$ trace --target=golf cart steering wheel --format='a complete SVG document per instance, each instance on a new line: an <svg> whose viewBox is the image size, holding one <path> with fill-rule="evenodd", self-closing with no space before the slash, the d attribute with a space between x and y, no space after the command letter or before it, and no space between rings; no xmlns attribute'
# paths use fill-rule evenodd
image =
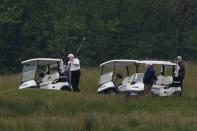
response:
<svg viewBox="0 0 197 131"><path fill-rule="evenodd" d="M115 73L115 77L114 82L115 82L115 84L118 79L122 79L123 77L124 76L120 73ZM118 83L118 85L119 85L119 84Z"/></svg>
<svg viewBox="0 0 197 131"><path fill-rule="evenodd" d="M44 77L46 73L44 71L40 70L38 70L38 76L42 78Z"/></svg>
<svg viewBox="0 0 197 131"><path fill-rule="evenodd" d="M118 79L122 79L123 77L124 76L120 73L116 73L117 80Z"/></svg>

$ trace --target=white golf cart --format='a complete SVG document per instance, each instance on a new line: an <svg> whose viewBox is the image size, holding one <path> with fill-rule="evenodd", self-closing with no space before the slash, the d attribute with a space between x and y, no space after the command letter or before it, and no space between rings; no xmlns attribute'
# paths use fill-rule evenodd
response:
<svg viewBox="0 0 197 131"><path fill-rule="evenodd" d="M138 61L136 60L127 60L122 59L118 60L112 60L105 62L100 65L102 71L99 82L99 87L97 93L100 94L119 94L134 95L143 94L144 90L143 78L144 74L142 73L138 73ZM132 72L133 69L133 74Z"/></svg>
<svg viewBox="0 0 197 131"><path fill-rule="evenodd" d="M155 66L155 69L160 69L160 73L157 77L157 79L154 83L151 89L151 93L155 95L163 96L180 95L181 93L181 91L180 82L173 80L173 74L175 70L176 66L176 64L168 61L158 61L148 60L144 60L146 61L141 61L138 63L145 64L151 64Z"/></svg>
<svg viewBox="0 0 197 131"><path fill-rule="evenodd" d="M71 90L72 88L70 82L69 72L66 72L64 66L63 62L61 59L43 58L36 58L34 59L30 59L22 62L23 67L21 75L21 84L18 89L31 88L52 89L55 90Z"/></svg>

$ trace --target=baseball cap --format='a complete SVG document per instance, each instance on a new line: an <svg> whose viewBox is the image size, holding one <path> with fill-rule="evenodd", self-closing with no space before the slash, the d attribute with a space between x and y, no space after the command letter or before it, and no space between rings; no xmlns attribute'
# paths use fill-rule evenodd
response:
<svg viewBox="0 0 197 131"><path fill-rule="evenodd" d="M75 56L71 53L69 54L68 54L67 58L68 56L68 58L73 57Z"/></svg>
<svg viewBox="0 0 197 131"><path fill-rule="evenodd" d="M177 56L178 61L179 60L182 60L182 57L181 56Z"/></svg>

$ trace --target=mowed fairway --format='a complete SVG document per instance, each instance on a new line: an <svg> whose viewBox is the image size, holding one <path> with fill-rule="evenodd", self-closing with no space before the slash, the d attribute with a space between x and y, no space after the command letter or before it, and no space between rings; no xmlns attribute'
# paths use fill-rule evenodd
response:
<svg viewBox="0 0 197 131"><path fill-rule="evenodd" d="M30 89L18 90L17 88L20 83L20 79L19 75L14 75L0 76L0 130L5 131L10 131L14 130L21 131L36 130L34 131L42 130L47 131L54 130L71 131L84 131L88 130L95 131L104 131L102 130L111 131L126 131L124 130L133 131L145 131L143 130L152 131L175 131L173 130L182 131L197 131L197 63L186 62L186 77L184 85L183 97L174 96L170 97L140 96L136 97L116 96L111 96L107 95L101 96L96 94L100 72L98 69L91 68L82 69L81 84L80 82L81 93L77 93L60 91L56 91L37 89Z"/></svg>

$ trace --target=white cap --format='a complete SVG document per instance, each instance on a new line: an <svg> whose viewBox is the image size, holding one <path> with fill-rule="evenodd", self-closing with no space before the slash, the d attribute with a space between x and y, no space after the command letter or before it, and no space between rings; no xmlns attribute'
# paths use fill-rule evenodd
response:
<svg viewBox="0 0 197 131"><path fill-rule="evenodd" d="M179 60L182 60L182 57L181 56L177 56L178 61Z"/></svg>
<svg viewBox="0 0 197 131"><path fill-rule="evenodd" d="M74 59L74 55L72 54L68 54L67 58L68 56L68 58L73 57Z"/></svg>

